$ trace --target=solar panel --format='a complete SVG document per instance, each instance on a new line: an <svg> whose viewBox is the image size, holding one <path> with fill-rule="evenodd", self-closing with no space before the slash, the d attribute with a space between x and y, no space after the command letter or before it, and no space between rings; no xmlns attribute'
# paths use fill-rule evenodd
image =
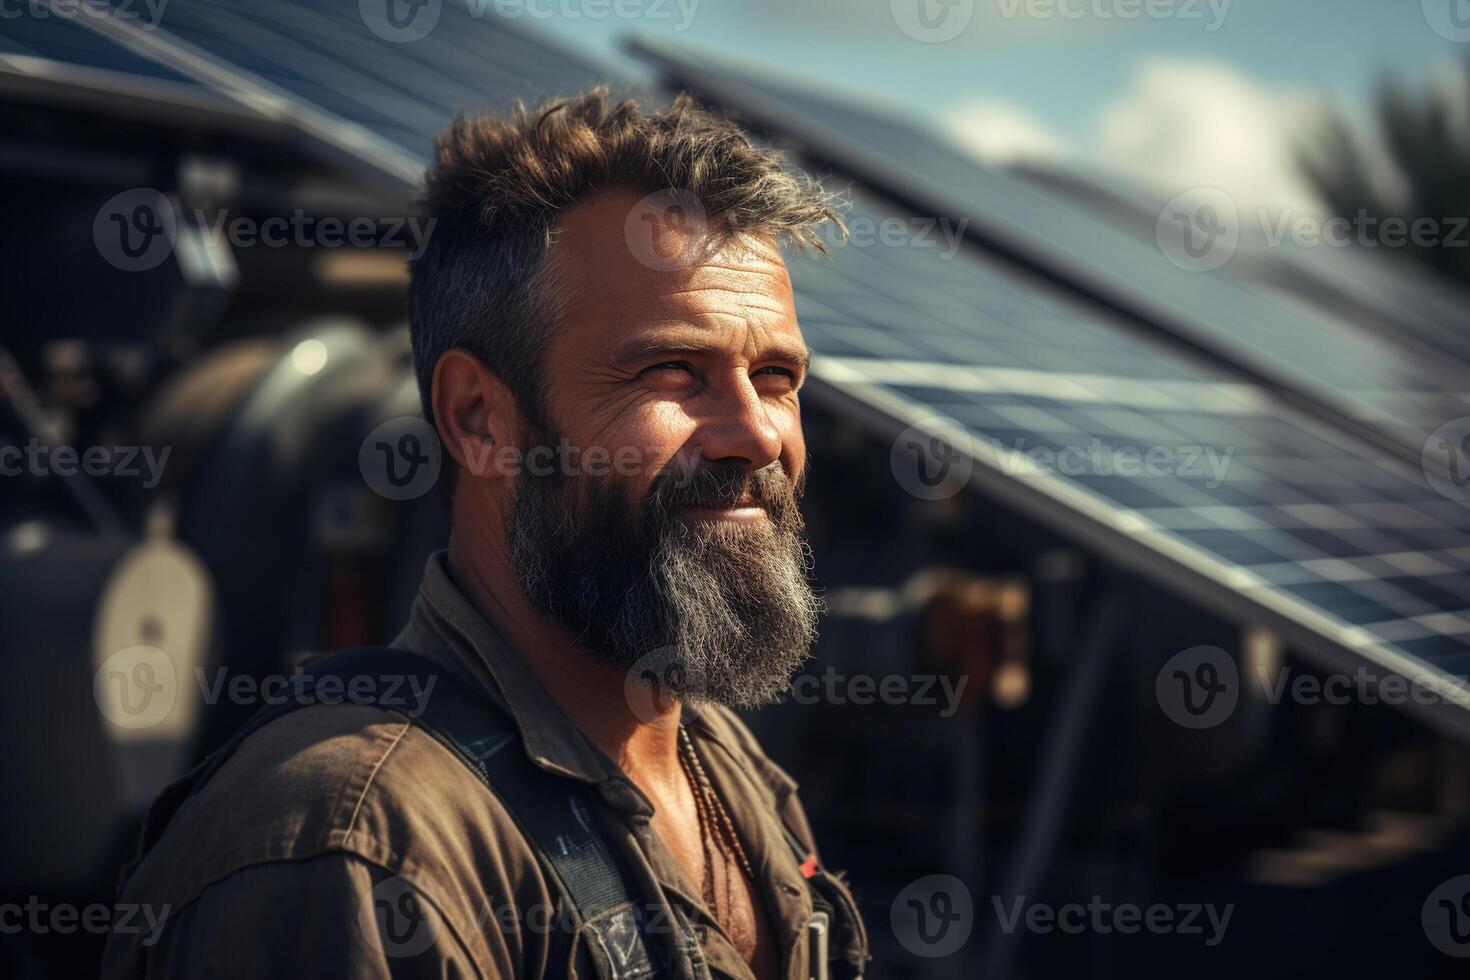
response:
<svg viewBox="0 0 1470 980"><path fill-rule="evenodd" d="M433 3L416 5L405 35L391 21L373 19L374 4L344 0L305 4L280 0L262 0L246 5L218 0L170 0L160 28L144 31L124 20L87 20L87 25L172 68L241 100L291 107L299 124L316 136L349 147L406 183L416 183L436 135L459 109L505 109L518 98L533 104L549 96L580 90L597 82L606 72L549 45L497 15L494 4Z"/></svg>
<svg viewBox="0 0 1470 980"><path fill-rule="evenodd" d="M1316 304L1331 314L1344 316L1396 342L1418 347L1427 357L1453 357L1463 365L1470 365L1470 299L1453 283L1384 248L1309 247L1296 244L1288 234L1271 243L1264 235L1244 235L1239 248L1220 272L1242 280L1265 285L1288 296ZM1145 241L1157 241L1162 198L1116 176L1099 173L1080 174L1072 170L1034 161L1014 164L1008 170L1055 193L1060 193L1111 219L1116 226Z"/></svg>
<svg viewBox="0 0 1470 980"><path fill-rule="evenodd" d="M344 155L335 143L310 138L284 103L245 98L222 91L202 79L154 57L131 39L137 35L148 36L147 22L134 17L118 28L97 5L49 7L36 3L10 16L0 15L0 96L8 105L44 107L44 111L82 111L96 119L196 135L253 141L271 147L271 154L301 150L310 159L329 158L339 161ZM148 7L138 3L131 8L140 15ZM104 129L114 133L120 126L112 124Z"/></svg>
<svg viewBox="0 0 1470 980"><path fill-rule="evenodd" d="M372 34L356 3L308 5L272 0L247 6L216 0L177 1L169 13L168 32L332 114L367 127L413 153L426 157L433 137L459 107L502 106L516 97L541 97L569 85L590 84L593 75L564 56L554 57L542 45L505 24L491 29L471 16L468 4L441 4L438 22L430 33L409 43L392 43Z"/></svg>
<svg viewBox="0 0 1470 980"><path fill-rule="evenodd" d="M962 451L973 467L971 479L1040 521L1075 533L1175 587L1192 588L1204 604L1270 621L1310 648L1358 659L1417 680L1465 678L1470 664L1470 508L1433 492L1411 469L1311 417L1283 406L1272 392L1166 347L1035 283L1020 279L976 249L954 253L873 236L856 245L829 241L830 259L798 259L792 269L802 329L815 352L813 378L889 420L889 430L911 426ZM910 219L856 190L849 220L863 226ZM1444 696L1461 731L1470 731L1470 692L1452 683Z"/></svg>
<svg viewBox="0 0 1470 980"><path fill-rule="evenodd" d="M39 61L111 71L133 76L195 86L194 80L183 74L138 53L89 29L79 19L59 16L27 16L16 10L16 16L0 17L0 64L30 73L40 69Z"/></svg>
<svg viewBox="0 0 1470 980"><path fill-rule="evenodd" d="M1138 240L1091 210L1009 174L980 165L973 158L916 125L825 98L804 87L784 84L770 76L686 56L664 44L639 40L634 49L657 64L673 81L699 90L708 100L799 146L806 155L863 180L919 211L971 219L966 235L1110 307L1127 312L1142 327L1154 329L1182 345L1219 359L1242 377L1274 389L1322 417L1417 463L1428 438L1440 425L1470 413L1470 390L1462 376L1381 337L1267 290L1244 286L1224 276L1178 267L1157 244Z"/></svg>
<svg viewBox="0 0 1470 980"><path fill-rule="evenodd" d="M1384 248L1369 254L1358 249L1293 247L1287 242L1268 252L1261 249L1246 250L1238 270L1233 261L1231 270L1293 298L1314 303L1335 314L1354 317L1364 328L1382 334L1392 342L1419 346L1431 358L1451 357L1458 361L1457 370L1470 366L1470 298L1448 281L1417 267L1405 256L1389 256Z"/></svg>

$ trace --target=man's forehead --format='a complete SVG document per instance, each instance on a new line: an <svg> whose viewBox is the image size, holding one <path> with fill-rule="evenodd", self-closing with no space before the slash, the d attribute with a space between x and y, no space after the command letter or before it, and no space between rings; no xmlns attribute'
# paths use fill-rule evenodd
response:
<svg viewBox="0 0 1470 980"><path fill-rule="evenodd" d="M549 260L554 264L559 282L575 296L590 302L617 300L647 302L660 299L671 304L702 305L721 302L721 293L733 301L768 309L774 313L790 311L792 300L790 280L781 250L768 238L754 235L716 235L701 220L670 212L665 199L620 189L602 192L568 210L558 222Z"/></svg>

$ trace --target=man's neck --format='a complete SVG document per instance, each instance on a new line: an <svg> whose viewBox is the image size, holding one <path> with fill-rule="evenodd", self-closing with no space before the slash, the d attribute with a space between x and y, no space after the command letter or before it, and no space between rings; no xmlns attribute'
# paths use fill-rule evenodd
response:
<svg viewBox="0 0 1470 980"><path fill-rule="evenodd" d="M448 568L457 585L498 632L575 726L647 793L646 780L676 780L679 775L678 750L679 702L668 702L653 706L654 717L639 717L625 695L625 673L593 661L573 644L567 634L531 607L511 573L502 535L456 527L448 548Z"/></svg>

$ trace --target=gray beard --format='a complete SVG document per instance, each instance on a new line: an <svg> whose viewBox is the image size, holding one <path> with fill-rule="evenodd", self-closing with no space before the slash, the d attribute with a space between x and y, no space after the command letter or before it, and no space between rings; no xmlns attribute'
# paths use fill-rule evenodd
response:
<svg viewBox="0 0 1470 980"><path fill-rule="evenodd" d="M713 702L737 709L775 702L815 642L821 603L810 584L811 557L797 503L800 493L776 463L757 474L719 464L702 464L689 473L663 473L638 505L629 504L623 483L612 478L518 475L506 520L508 551L522 590L533 607L563 629L592 661L628 673L631 681L651 683L656 694L691 703ZM676 510L687 504L730 505L748 492L766 508L769 519L750 523L679 520Z"/></svg>

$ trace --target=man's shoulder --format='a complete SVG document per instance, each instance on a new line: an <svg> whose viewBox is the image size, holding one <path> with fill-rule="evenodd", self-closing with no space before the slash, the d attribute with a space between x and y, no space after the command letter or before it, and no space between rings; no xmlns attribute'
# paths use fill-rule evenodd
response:
<svg viewBox="0 0 1470 980"><path fill-rule="evenodd" d="M471 855L464 831L470 825L514 826L499 802L450 750L406 715L372 706L343 704L300 707L247 736L217 772L176 810L158 842L130 880L129 891L176 904L187 903L213 883L249 867L275 862L303 860L342 851L396 874L473 875L484 854ZM519 834L497 834L501 868L535 858L519 842Z"/></svg>

